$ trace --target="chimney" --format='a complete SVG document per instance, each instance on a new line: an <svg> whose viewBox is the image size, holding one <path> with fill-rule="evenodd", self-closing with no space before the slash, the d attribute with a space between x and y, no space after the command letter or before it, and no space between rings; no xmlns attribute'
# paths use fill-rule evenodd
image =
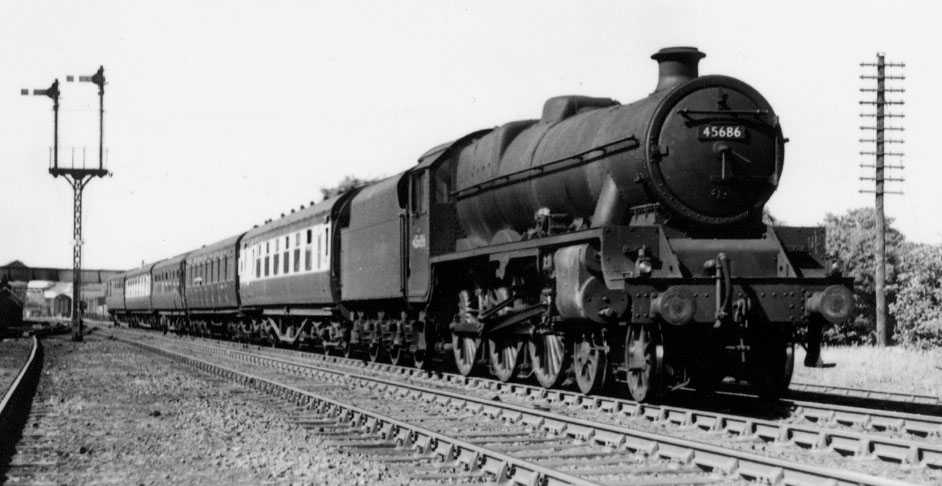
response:
<svg viewBox="0 0 942 486"><path fill-rule="evenodd" d="M659 68L658 82L655 92L671 88L677 85L698 77L698 61L707 55L693 47L668 47L660 50L650 57L658 62Z"/></svg>

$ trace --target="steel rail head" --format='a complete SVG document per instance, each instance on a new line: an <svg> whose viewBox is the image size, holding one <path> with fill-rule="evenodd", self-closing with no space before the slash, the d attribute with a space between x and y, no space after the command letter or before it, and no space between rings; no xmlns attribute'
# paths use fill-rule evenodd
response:
<svg viewBox="0 0 942 486"><path fill-rule="evenodd" d="M42 359L42 349L40 341L36 336L32 336L32 345L29 355L13 381L0 401L0 423L4 420L10 409L15 402L18 395L22 393L24 387L28 382L27 378L30 373L35 371Z"/></svg>

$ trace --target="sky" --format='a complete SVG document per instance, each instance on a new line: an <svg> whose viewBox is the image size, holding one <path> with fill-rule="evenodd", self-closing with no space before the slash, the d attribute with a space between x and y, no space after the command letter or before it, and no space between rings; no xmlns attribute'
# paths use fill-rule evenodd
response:
<svg viewBox="0 0 942 486"><path fill-rule="evenodd" d="M88 164L97 164L97 93L92 84L64 83L66 75L92 74L100 64L106 68L105 121L106 166L114 176L89 182L84 197L84 265L90 268L129 268L219 240L321 197L319 188L333 185L348 174L364 177L389 176L410 167L426 149L478 129L539 116L545 99L566 93L610 97L625 103L647 96L655 87L657 66L648 56L664 46L693 45L706 53L700 74L726 74L746 81L766 96L779 116L788 141L783 178L768 207L775 216L789 225L816 225L827 215L873 204L873 195L861 194L860 143L860 62L873 59L877 50L906 64L904 85L904 196L887 196L887 212L910 241L942 244L942 169L934 156L941 112L938 10L935 2L597 1L404 1L222 0L157 2L4 0L0 5L0 205L0 264L17 258L32 266L71 266L72 194L66 182L46 172L53 120L48 98L19 96L20 88L45 88L56 76L61 79L60 162L81 164L83 146Z"/></svg>

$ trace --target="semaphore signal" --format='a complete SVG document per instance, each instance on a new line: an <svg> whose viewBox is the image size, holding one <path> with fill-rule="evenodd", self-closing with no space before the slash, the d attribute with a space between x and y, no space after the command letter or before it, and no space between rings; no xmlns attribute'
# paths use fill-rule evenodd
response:
<svg viewBox="0 0 942 486"><path fill-rule="evenodd" d="M73 274L72 315L73 339L80 342L83 338L83 329L81 292L82 278L81 272L82 264L82 247L84 243L82 236L82 199L85 186L95 177L103 177L112 174L104 168L103 123L104 116L103 103L104 87L106 83L103 66L99 68L92 76L79 76L79 82L89 82L98 86L99 102L99 168L74 167L74 150L71 167L60 167L59 156L58 118L60 91L57 78L48 89L32 89L32 94L36 96L47 96L53 100L54 123L54 137L50 160L49 173L55 177L61 176L69 183L73 190ZM30 95L29 90L21 89L21 95ZM75 81L75 76L67 76L67 82Z"/></svg>

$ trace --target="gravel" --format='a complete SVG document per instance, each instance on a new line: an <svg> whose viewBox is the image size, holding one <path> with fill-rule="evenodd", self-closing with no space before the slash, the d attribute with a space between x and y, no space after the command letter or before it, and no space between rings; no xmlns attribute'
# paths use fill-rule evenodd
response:
<svg viewBox="0 0 942 486"><path fill-rule="evenodd" d="M360 453L336 449L325 444L324 439L291 423L289 415L276 400L118 342L90 337L83 343L72 343L66 338L46 339L46 363L26 431L6 475L10 482L69 484L171 484L403 484L405 480L386 466Z"/></svg>
<svg viewBox="0 0 942 486"><path fill-rule="evenodd" d="M776 458L828 467L842 468L882 477L890 477L922 484L942 484L942 470L932 469L880 461L872 458L842 457L839 453L820 450L809 451L787 442L767 442L755 436L740 437L720 431L707 431L687 426L681 427L661 421L651 422L644 418L629 417L598 410L573 409L559 403L539 405L511 394L497 394L492 391L467 388L442 382L433 384L408 378L396 378L405 382L483 398L497 399L518 405L542 409L570 416L649 432L666 434L709 443L719 446ZM260 349L253 352L285 357L289 354L283 350ZM940 437L928 437L923 441L940 444Z"/></svg>

